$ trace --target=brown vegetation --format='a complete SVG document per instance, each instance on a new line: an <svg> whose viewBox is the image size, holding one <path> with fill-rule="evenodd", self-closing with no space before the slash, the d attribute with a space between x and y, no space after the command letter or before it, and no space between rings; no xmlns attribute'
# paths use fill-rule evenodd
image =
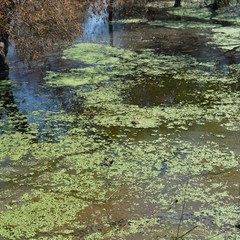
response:
<svg viewBox="0 0 240 240"><path fill-rule="evenodd" d="M37 59L43 54L53 49L60 47L62 43L71 42L76 36L80 34L82 29L80 24L84 18L85 9L91 6L91 10L97 14L108 7L109 14L112 14L112 10L116 7L116 4L121 5L125 3L130 4L134 3L137 0L115 0L117 1L109 0L104 1L92 0L27 0L2 0L0 8L0 42L5 42L5 51L7 48L7 40L9 36L12 39L16 45L17 51L29 61Z"/></svg>
<svg viewBox="0 0 240 240"><path fill-rule="evenodd" d="M6 33L15 42L18 51L28 59L37 59L41 53L48 51L50 48L55 47L63 40L71 40L82 31L79 22L80 14L88 1L72 0L43 0L39 1L35 0L23 1L14 1L4 0L0 9L0 25L1 31Z"/></svg>
<svg viewBox="0 0 240 240"><path fill-rule="evenodd" d="M84 9L91 4L93 9L96 13L106 7L103 1L89 0L30 0L26 1L22 0L2 0L0 8L0 42L6 42L6 37L10 37L15 42L17 49L26 59L31 60L37 59L42 54L50 50L50 49L59 47L63 42L72 41L75 37L81 33L81 28L80 19L84 17ZM5 40L1 39L4 34Z"/></svg>

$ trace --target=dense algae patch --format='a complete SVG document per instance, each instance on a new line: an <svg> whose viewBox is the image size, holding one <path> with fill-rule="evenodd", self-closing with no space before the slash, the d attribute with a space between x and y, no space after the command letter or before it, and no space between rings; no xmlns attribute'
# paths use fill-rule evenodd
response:
<svg viewBox="0 0 240 240"><path fill-rule="evenodd" d="M236 27L225 27L213 29L213 34L214 32L213 39L213 43L214 43L219 47L226 51L232 50L230 51L233 51L234 50L238 52L240 51L240 46L239 42L240 36L240 27L238 26Z"/></svg>
<svg viewBox="0 0 240 240"><path fill-rule="evenodd" d="M188 201L200 202L200 211L191 212L193 221L197 221L204 230L205 224L200 222L211 215L214 220L217 213L222 214L222 220L216 219L220 228L226 223L226 214L223 209L218 209L228 197L228 187L221 182L216 185L214 181L209 181L207 190L202 182L209 173L227 172L238 166L238 157L228 150L220 151L217 145L209 143L203 146L192 145L188 142L161 136L155 141L141 141L137 144L129 140L123 144L116 140L104 146L99 142L94 144L98 146L92 154L91 148L86 148L86 152L77 154L74 141L84 143L86 139L81 140L81 136L75 136L75 140L68 146L62 154L62 158L50 156L47 163L44 159L48 156L38 156L38 161L30 158L32 165L29 171L33 173L26 176L21 176L21 172L15 174L12 180L2 179L4 181L13 181L16 185L32 189L30 193L22 195L19 199L12 200L1 214L0 230L1 236L14 239L24 236L39 239L35 236L44 236L45 233L54 236L65 231L71 236L78 229L87 229L87 225L78 218L82 211L93 204L106 207L110 204L121 205L121 201L124 205L131 199L136 201L136 205L130 202L129 207L126 211L137 212L139 199L144 199L144 206L151 205L155 206L163 211L160 216L149 215L145 219L129 219L127 231L114 231L104 235L99 234L98 239L105 239L112 234L116 237L125 236L139 231L139 225L143 224L146 229L159 225L159 217L161 221L161 226L165 228L168 221L177 221L175 215L181 205L177 204L172 210L172 203L176 197L181 203L186 195L185 186L179 183L185 180L186 174L190 177ZM228 211L228 224L233 225L235 220L235 208L230 204L225 206L232 209L232 214ZM105 158L115 160L111 167L104 167L101 163ZM48 147L54 148L57 153L61 148L51 142ZM26 166L23 157L18 160L19 166ZM122 195L117 193L127 186L128 190ZM109 220L104 217L100 219L104 224L109 224ZM71 138L71 132L65 138L67 143ZM89 235L93 237L100 233L93 233ZM14 145L16 152L19 146ZM214 201L218 198L218 204ZM161 227L157 233L161 233Z"/></svg>
<svg viewBox="0 0 240 240"><path fill-rule="evenodd" d="M144 128L153 127L164 125L170 128L177 127L180 129L186 129L195 122L200 123L204 120L221 122L222 126L235 130L239 129L238 120L239 111L238 104L239 91L233 93L230 89L230 84L237 83L237 73L230 69L228 76L220 72L216 69L213 63L200 63L193 58L188 56L179 56L175 57L171 56L157 55L151 50L146 50L136 53L127 50L119 49L103 45L91 44L80 44L74 48L65 52L67 58L77 59L87 64L92 64L92 67L83 68L78 70L74 70L69 74L58 74L52 79L53 72L46 77L48 84L60 86L79 86L78 92L80 96L84 98L86 109L96 108L101 109L93 117L94 124L105 126L123 126ZM142 81L158 82L164 86L164 79L166 79L166 74L170 81L171 79L181 82L189 82L196 85L195 92L190 92L186 94L194 96L192 102L181 102L172 106L168 107L163 110L162 106L155 106L151 108L142 108L136 105L124 103L124 98L122 98L122 93L126 93L132 86L140 85ZM91 85L90 91L80 87L83 85ZM99 50L100 53L94 65L95 56ZM114 54L114 62L108 57ZM202 99L200 103L196 103L194 99ZM96 88L93 83L100 83ZM91 74L99 71L97 76ZM114 82L105 83L107 79ZM101 60L106 57L108 60ZM208 84L206 87L202 84ZM138 124L132 124L133 121Z"/></svg>
<svg viewBox="0 0 240 240"><path fill-rule="evenodd" d="M30 238L35 236L39 232L48 232L65 224L71 221L76 213L76 211L84 208L84 204L77 199L73 197L66 197L59 194L57 195L53 193L44 193L40 191L32 195L25 194L22 198L24 203L23 206L10 210L1 216L0 231L1 236L9 239Z"/></svg>
<svg viewBox="0 0 240 240"><path fill-rule="evenodd" d="M208 24L203 22L191 22L184 20L177 20L179 21L173 20L156 20L152 21L149 21L146 23L152 26L156 26L168 28L174 28L178 29L193 28L195 29L196 28L212 29L217 28L217 25L211 24L212 23Z"/></svg>
<svg viewBox="0 0 240 240"><path fill-rule="evenodd" d="M173 56L156 55L151 49L137 53L104 45L90 44L79 44L75 48L65 51L66 57L78 60L89 65L85 68L73 70L69 73L49 73L46 80L50 86L71 86L73 91L84 100L85 109L82 115L67 114L63 111L53 114L31 112L29 118L39 115L41 122L36 122L30 126L32 134L9 131L1 136L1 158L8 163L6 169L17 165L16 170L1 178L2 182L22 189L17 196L5 189L1 194L4 205L0 218L0 236L4 238L17 239L24 236L33 239L117 239L142 234L143 229L153 237L171 235L176 236L176 226L179 222L183 202L187 207L183 215L182 228L187 231L195 224L199 227L189 235L190 240L198 236L224 236L227 228L229 238L234 237L236 233L234 226L239 212L234 199L237 195L238 185L232 186L217 176L232 173L239 165L239 155L226 147L221 147L215 142L196 143L181 139L181 133L196 123L203 124L207 121L220 123L224 127L237 131L239 127L239 92L231 89L232 85L237 83L236 74L238 67L229 68L229 75L216 71L213 63L201 63L188 56L171 57ZM160 78L167 74L176 81L191 82L196 86L195 95L201 95L202 102L184 101L167 106L142 107L125 100L130 89L146 80L163 84ZM149 128L155 129L155 137L151 139L136 139L127 137L129 129L140 130ZM55 123L60 124L53 130L58 133L51 139L46 138L52 130L48 127L42 136L40 132L41 126L50 126ZM121 136L114 137L106 132L112 127L123 128ZM159 128L163 126L173 134L160 133ZM88 213L88 220L84 219L84 211ZM112 166L105 164L106 161L112 162ZM113 207L119 210L117 214L113 211ZM233 188L236 195L230 194ZM104 213L99 215L100 208ZM27 187L29 193L25 193Z"/></svg>
<svg viewBox="0 0 240 240"><path fill-rule="evenodd" d="M239 25L240 19L239 8L236 2L232 2L229 7L221 8L216 11L212 11L211 8L206 7L212 2L208 2L194 1L196 2L183 1L181 8L173 8L174 2L168 4L156 1L148 4L147 7L153 8L162 11L166 14L166 12L171 15L170 20L162 20L146 21L146 23L155 26L170 28L184 29L185 28L204 28L213 30L211 34L206 32L204 34L210 39L209 44L214 45L219 48L225 51L234 51L239 52Z"/></svg>
<svg viewBox="0 0 240 240"><path fill-rule="evenodd" d="M207 121L219 122L224 127L230 130L239 130L238 119L239 114L238 99L239 92L231 92L230 84L237 83L236 70L228 70L232 72L228 75L217 71L212 63L199 63L195 59L184 56L175 58L166 56L157 56L151 51L144 51L139 53L132 53L124 60L124 53L120 58L120 64L128 61L126 76L121 75L122 68L114 63L114 73L111 77L114 82L107 83L103 83L95 88L93 87L90 92L85 92L80 89L78 94L85 97L86 109L95 109L93 119L95 125L110 127L111 126L117 126L133 128L153 128L164 124L169 129L173 128L181 130L185 130L195 122L201 124ZM162 149L159 155L157 150L153 148L150 152L150 158L143 153L140 154L143 158L136 157L141 167L136 173L136 178L139 177L139 173L154 176L153 171L146 170L145 174L142 168L143 164L146 160L151 159L149 163L154 159L159 160L158 167L152 166L155 169L161 169L165 159L173 159L173 164L168 160L168 167L166 171L174 179L179 178L178 173L182 172L185 163L186 167L185 174L200 176L205 173L208 174L215 171L224 172L237 167L239 163L239 157L232 152L226 153L219 151L217 146L209 144L197 148L180 141L180 155L172 157L166 155L166 149ZM142 108L138 106L124 103L122 93L126 92L132 86L137 84L147 78L155 79L168 74L174 74L179 73L173 77L178 81L189 81L194 82L200 86L203 84L209 84L205 87L200 89L196 93L202 96L203 100L200 104L191 104L183 102L174 106L168 107L163 110L162 107ZM155 188L149 183L152 187L149 193L147 189L143 190L156 198L148 198L150 202L161 202L162 206L169 205L162 195L158 201L155 192ZM125 169L132 169L131 174L138 169L138 165L134 166L130 160L134 153L140 150L139 148L133 149L127 154L128 158L129 164L125 163ZM228 193L224 192L216 198L222 198L222 204ZM198 194L203 191L195 187L197 196L195 200L201 198ZM188 167L195 163L194 172ZM159 183L159 187L157 191L165 187ZM79 52L80 61L85 61L81 57L81 51ZM83 44L84 51L87 51L87 46ZM92 64L91 60L87 60L85 63ZM235 216L229 223L233 224ZM146 183L148 178L141 180ZM206 69L211 69L215 71L206 71ZM209 150L216 147L216 151ZM160 155L165 157L161 161ZM198 182L197 178L191 182ZM128 74L131 78L125 78ZM184 192L183 189L179 189L180 192ZM237 210L233 207L233 213ZM192 70L187 70L190 66ZM220 183L219 187L223 187Z"/></svg>

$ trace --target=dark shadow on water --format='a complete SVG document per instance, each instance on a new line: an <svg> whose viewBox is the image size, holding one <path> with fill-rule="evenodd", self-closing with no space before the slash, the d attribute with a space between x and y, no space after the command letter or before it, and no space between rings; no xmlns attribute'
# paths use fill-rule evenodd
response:
<svg viewBox="0 0 240 240"><path fill-rule="evenodd" d="M2 107L0 113L0 119L3 119L5 116L9 118L9 122L13 125L13 128L17 131L24 132L22 133L27 132L29 127L27 117L19 111L18 107L13 94L11 82L4 83L3 82L4 81L8 81L8 73L6 70L6 72L0 75L0 87L1 85L0 92L0 99ZM4 132L4 129L0 130ZM3 84L1 84L1 80L2 81Z"/></svg>
<svg viewBox="0 0 240 240"><path fill-rule="evenodd" d="M164 75L151 80L145 79L140 81L131 88L126 92L124 94L124 102L128 104L138 105L140 107L150 107L159 106L163 107L170 106L175 104L179 104L180 102L195 103L201 103L203 99L200 94L195 94L202 91L205 86L199 83L195 82L187 82L183 80L176 81L171 75Z"/></svg>
<svg viewBox="0 0 240 240"><path fill-rule="evenodd" d="M161 54L173 56L180 55L188 55L193 57L197 59L198 61L203 62L217 61L219 69L223 67L221 66L232 64L236 64L240 63L240 56L234 52L224 52L223 50L219 49L213 45L209 45L209 37L212 33L209 29L193 28L173 28L163 27L155 25L150 25L145 23L131 24L123 24L115 23L113 26L114 35L113 36L113 44L117 47L121 47L138 51L142 49L154 49L157 54Z"/></svg>

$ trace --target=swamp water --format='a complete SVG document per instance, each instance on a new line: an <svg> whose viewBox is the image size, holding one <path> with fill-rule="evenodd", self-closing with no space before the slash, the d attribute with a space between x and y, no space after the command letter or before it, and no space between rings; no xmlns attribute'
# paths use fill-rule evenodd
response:
<svg viewBox="0 0 240 240"><path fill-rule="evenodd" d="M108 26L102 25L103 33L87 34L71 48L64 50L62 59L51 57L42 71L29 70L10 55L9 60L12 65L8 78L0 81L0 134L0 175L0 239L166 239L239 239L239 193L240 73L240 59L236 41L240 34L234 36L227 33L233 28L209 23L202 24L180 21L155 21L132 19L113 23L112 30L108 35ZM234 29L235 33L240 28L238 24ZM220 43L219 33L225 44Z"/></svg>

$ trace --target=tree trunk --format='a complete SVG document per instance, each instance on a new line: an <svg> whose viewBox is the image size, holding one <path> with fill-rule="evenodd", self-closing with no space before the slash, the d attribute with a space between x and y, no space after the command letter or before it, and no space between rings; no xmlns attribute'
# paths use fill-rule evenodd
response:
<svg viewBox="0 0 240 240"><path fill-rule="evenodd" d="M229 6L230 2L230 0L214 0L213 3L209 4L207 7L214 11L220 9L218 8Z"/></svg>
<svg viewBox="0 0 240 240"><path fill-rule="evenodd" d="M181 0L175 0L174 8L175 7L181 7Z"/></svg>
<svg viewBox="0 0 240 240"><path fill-rule="evenodd" d="M9 36L6 29L4 28L9 24L10 20L10 16L11 14L14 10L15 4L13 0L11 1L10 1L3 3L4 4L0 7L1 23L2 28L0 28L0 73L2 73L9 69L8 65L6 62L6 57L8 52L8 48L9 42L8 40Z"/></svg>
<svg viewBox="0 0 240 240"><path fill-rule="evenodd" d="M8 34L5 32L0 30L0 73L2 73L7 70L9 69L8 64L6 62L6 58L8 50Z"/></svg>
<svg viewBox="0 0 240 240"><path fill-rule="evenodd" d="M108 19L110 23L113 19L113 0L109 0L108 11Z"/></svg>
<svg viewBox="0 0 240 240"><path fill-rule="evenodd" d="M218 9L219 7L219 5L218 0L213 0L215 1L207 6L207 7L214 11Z"/></svg>

